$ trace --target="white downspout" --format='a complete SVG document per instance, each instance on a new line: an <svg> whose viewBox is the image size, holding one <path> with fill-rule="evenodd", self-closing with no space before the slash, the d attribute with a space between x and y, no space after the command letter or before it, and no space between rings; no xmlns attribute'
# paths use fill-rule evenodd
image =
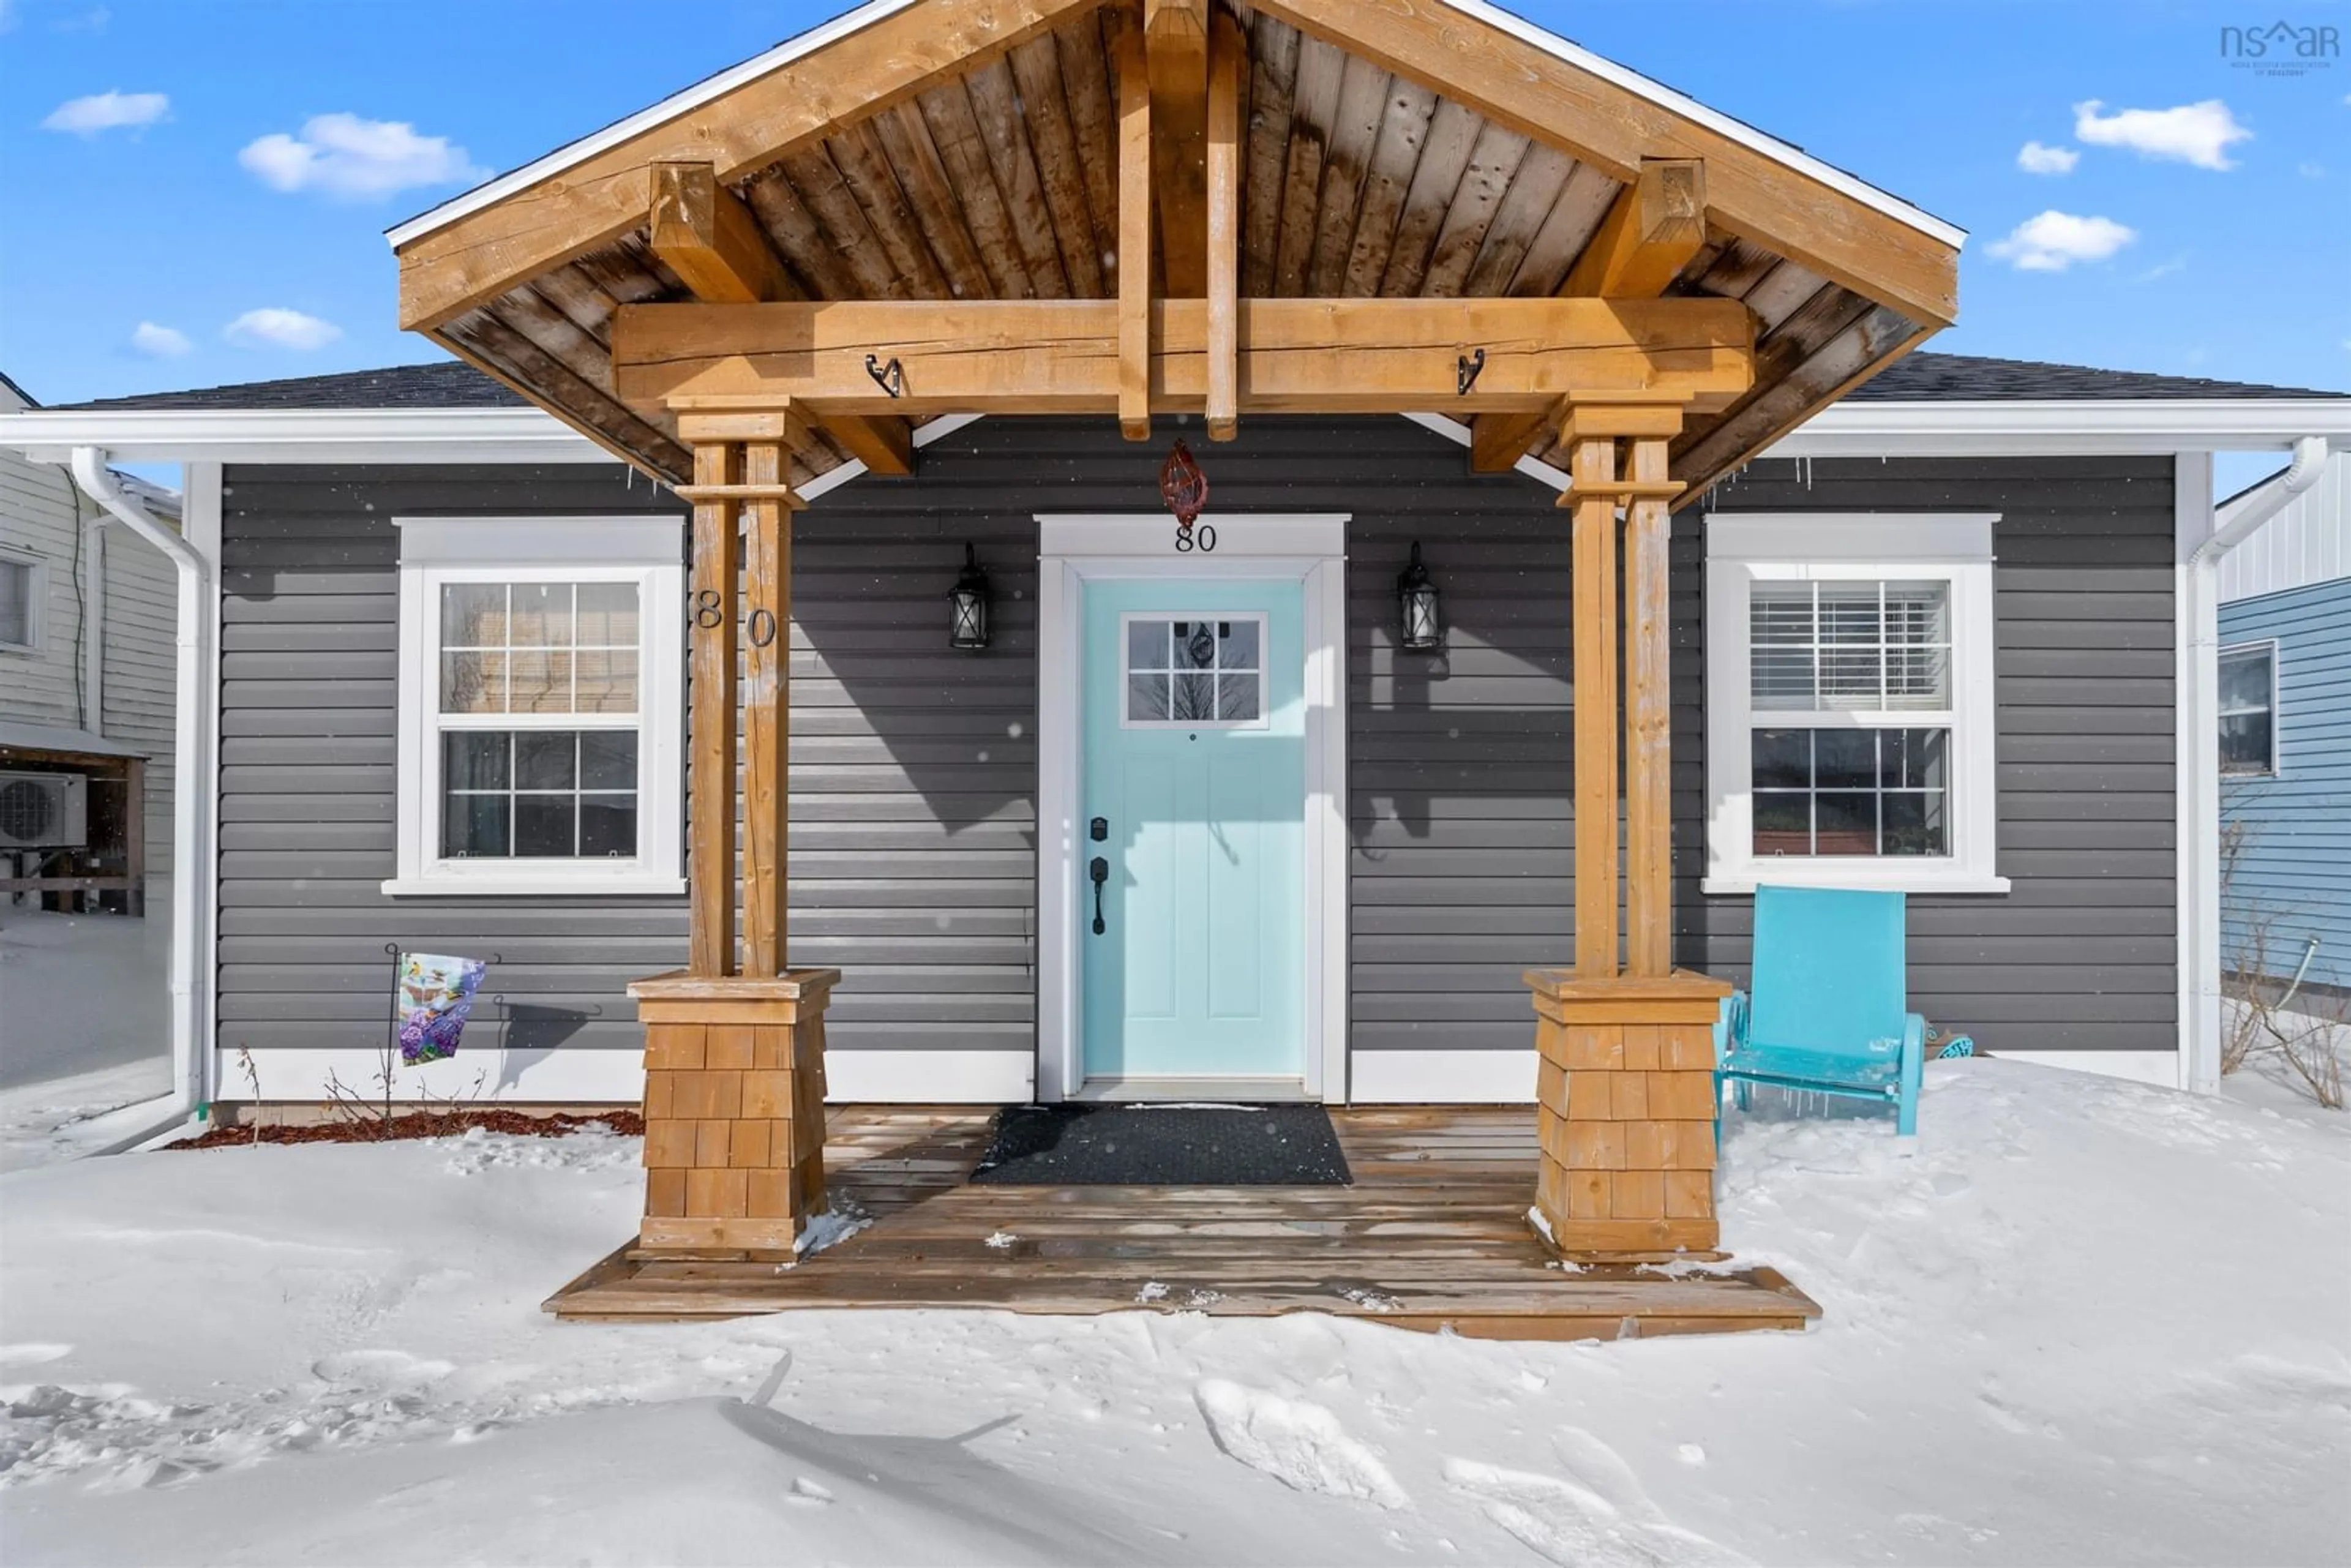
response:
<svg viewBox="0 0 2351 1568"><path fill-rule="evenodd" d="M2188 967L2184 1087L2198 1092L2218 1092L2222 1035L2220 973L2220 810L2218 737L2219 568L2220 559L2318 481L2332 455L2327 438L2313 436L2295 441L2292 464L2279 481L2264 486L2210 513L2210 530L2189 555L2184 574L2189 641L2181 719L2190 761L2182 781L2183 814L2192 828L2193 854L2181 900L2180 946L2183 964Z"/></svg>
<svg viewBox="0 0 2351 1568"><path fill-rule="evenodd" d="M72 450L70 470L80 488L109 513L166 555L177 569L176 696L174 790L175 854L170 977L173 1086L168 1103L146 1130L119 1142L109 1153L136 1145L188 1119L204 1102L204 1043L207 1035L208 987L199 977L209 974L210 914L200 868L212 862L212 824L205 819L204 782L212 769L214 711L205 685L211 664L207 607L214 574L203 554L125 493L117 476L108 469L103 449L78 445Z"/></svg>

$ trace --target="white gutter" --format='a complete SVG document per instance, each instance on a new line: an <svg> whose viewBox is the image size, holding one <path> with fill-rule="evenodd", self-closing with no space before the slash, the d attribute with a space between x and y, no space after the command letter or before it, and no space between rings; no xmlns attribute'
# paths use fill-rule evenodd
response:
<svg viewBox="0 0 2351 1568"><path fill-rule="evenodd" d="M2290 448L2305 436L2323 435L2338 448L2351 447L2351 397L2128 398L2105 399L1849 401L1834 403L1758 455L1762 458L1882 457L1909 455L2145 455Z"/></svg>
<svg viewBox="0 0 2351 1568"><path fill-rule="evenodd" d="M2187 550L2180 569L2181 617L2186 633L2179 719L2181 745L2180 815L2184 844L2193 846L2181 871L2179 945L2183 976L2183 1087L2200 1092L2218 1092L2224 1025L2221 1017L2220 862L2221 806L2219 765L2219 571L2220 559L2319 481L2334 453L2328 437L2311 434L2293 443L2294 460L2283 475L2215 509L2196 497L2203 514L2203 535Z"/></svg>
<svg viewBox="0 0 2351 1568"><path fill-rule="evenodd" d="M203 808L207 793L201 783L212 774L214 727L207 674L211 666L207 600L215 584L212 568L201 553L131 497L107 465L109 454L97 446L79 446L70 454L70 471L82 490L109 513L166 555L177 569L176 700L174 807L176 873L173 878L169 991L174 1085L153 1124L107 1152L135 1145L191 1117L204 1100L204 1049L208 1031L211 913L200 868L212 863L212 826Z"/></svg>
<svg viewBox="0 0 2351 1568"><path fill-rule="evenodd" d="M0 444L38 461L66 463L78 445L104 446L115 461L285 464L617 464L612 455L536 407L346 410L108 409L35 411L0 415ZM1833 405L1760 455L1775 458L1964 455L2174 455L2180 452L2285 449L2305 435L2325 435L2337 449L2351 449L2351 398L2308 398L1937 401L1846 402ZM1404 416L1467 444L1468 423L1437 412ZM1562 488L1567 476L1528 458L1520 470ZM957 424L936 419L916 428L917 444L976 418L957 415Z"/></svg>
<svg viewBox="0 0 2351 1568"><path fill-rule="evenodd" d="M617 463L612 455L536 406L479 408L334 410L114 409L52 410L0 415L0 445L22 450L31 460L65 464L80 446L103 447L116 462L170 462L389 464Z"/></svg>

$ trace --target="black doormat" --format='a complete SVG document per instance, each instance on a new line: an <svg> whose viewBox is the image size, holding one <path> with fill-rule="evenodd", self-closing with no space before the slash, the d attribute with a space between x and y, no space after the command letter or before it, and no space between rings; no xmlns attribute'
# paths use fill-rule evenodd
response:
<svg viewBox="0 0 2351 1568"><path fill-rule="evenodd" d="M975 1184L1029 1186L1244 1186L1349 1185L1352 1176L1326 1110L1316 1104L1240 1106L1065 1103L1008 1107L998 1113L988 1148L969 1179Z"/></svg>

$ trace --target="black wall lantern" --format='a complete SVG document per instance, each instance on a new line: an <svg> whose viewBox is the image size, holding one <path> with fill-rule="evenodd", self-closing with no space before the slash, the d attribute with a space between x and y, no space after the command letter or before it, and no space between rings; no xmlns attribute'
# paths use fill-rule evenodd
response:
<svg viewBox="0 0 2351 1568"><path fill-rule="evenodd" d="M965 565L950 594L951 612L950 645L956 650L974 652L985 650L988 644L990 592L988 579L977 561L975 547L967 542Z"/></svg>
<svg viewBox="0 0 2351 1568"><path fill-rule="evenodd" d="M1419 542L1413 543L1409 566L1397 577L1396 587L1400 615L1400 639L1403 649L1425 653L1440 651L1445 638L1440 612L1440 595L1422 562Z"/></svg>

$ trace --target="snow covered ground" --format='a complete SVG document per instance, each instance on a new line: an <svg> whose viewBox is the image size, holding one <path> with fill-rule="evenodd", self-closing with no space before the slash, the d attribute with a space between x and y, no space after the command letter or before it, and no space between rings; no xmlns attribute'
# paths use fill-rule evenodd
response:
<svg viewBox="0 0 2351 1568"><path fill-rule="evenodd" d="M1631 1565L1760 1563L2342 1563L2351 1521L2351 1121L1990 1060L1936 1064L1913 1146L1880 1120L1748 1120L1727 1136L1724 1231L1744 1258L1778 1263L1826 1308L1810 1333L1559 1346L1483 1343L1308 1316L1266 1322L1144 1314L1058 1321L993 1313L798 1313L714 1325L564 1326L541 1316L538 1300L629 1232L639 1198L634 1142L604 1135L151 1155L50 1166L0 1176L0 1557L13 1563L1426 1563Z"/></svg>
<svg viewBox="0 0 2351 1568"><path fill-rule="evenodd" d="M151 882L146 917L49 913L0 901L0 1092L169 1056L168 985L172 891L168 879Z"/></svg>
<svg viewBox="0 0 2351 1568"><path fill-rule="evenodd" d="M137 1108L170 1088L168 1005L171 885L160 878L150 884L149 914L140 920L113 915L65 915L0 903L0 1172L68 1157L105 1147L153 1124L154 1115Z"/></svg>

